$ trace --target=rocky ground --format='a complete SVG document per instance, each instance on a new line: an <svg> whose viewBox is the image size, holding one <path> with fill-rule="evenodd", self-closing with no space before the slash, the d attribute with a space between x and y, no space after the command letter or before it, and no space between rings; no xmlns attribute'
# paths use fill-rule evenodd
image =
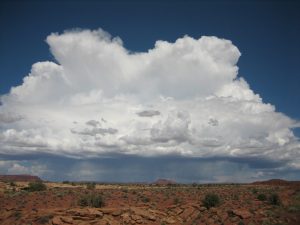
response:
<svg viewBox="0 0 300 225"><path fill-rule="evenodd" d="M300 224L300 185L268 185L264 184L240 185L235 184L229 185L178 185L174 184L166 185L96 185L96 187L88 187L84 184L78 184L46 183L48 190L30 192L22 189L29 184L25 182L0 182L0 225L11 225L18 224L22 225L49 224L57 225L64 224L92 224L96 225L139 224L159 225L176 224L231 225L275 225ZM214 207L207 208L202 201L208 193L216 193L221 201ZM84 200L87 196L102 196L96 203L102 207L97 208L85 205ZM277 202L270 199L274 194L278 197ZM259 196L264 195L265 199L258 200Z"/></svg>

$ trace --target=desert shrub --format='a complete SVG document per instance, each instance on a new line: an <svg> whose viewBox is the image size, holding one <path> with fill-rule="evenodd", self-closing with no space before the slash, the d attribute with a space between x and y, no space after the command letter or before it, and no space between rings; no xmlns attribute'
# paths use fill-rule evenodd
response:
<svg viewBox="0 0 300 225"><path fill-rule="evenodd" d="M300 200L300 190L297 190L295 193L295 198L294 199L298 201Z"/></svg>
<svg viewBox="0 0 300 225"><path fill-rule="evenodd" d="M234 194L233 196L233 200L239 200L240 198L238 194Z"/></svg>
<svg viewBox="0 0 300 225"><path fill-rule="evenodd" d="M207 194L202 202L203 202L204 206L209 209L209 208L217 206L220 202L220 199L218 195L213 193L209 193L211 194Z"/></svg>
<svg viewBox="0 0 300 225"><path fill-rule="evenodd" d="M14 216L16 220L18 220L22 217L22 213L20 211L16 211L13 213L13 217Z"/></svg>
<svg viewBox="0 0 300 225"><path fill-rule="evenodd" d="M66 180L66 181L61 182L64 184L70 184L70 182Z"/></svg>
<svg viewBox="0 0 300 225"><path fill-rule="evenodd" d="M266 195L261 193L261 195L260 193L257 197L257 199L261 201L265 201L267 199Z"/></svg>
<svg viewBox="0 0 300 225"><path fill-rule="evenodd" d="M271 205L280 205L281 202L278 194L277 193L273 193L269 196L268 200Z"/></svg>
<svg viewBox="0 0 300 225"><path fill-rule="evenodd" d="M12 181L8 184L12 187L15 187L16 185L16 183Z"/></svg>
<svg viewBox="0 0 300 225"><path fill-rule="evenodd" d="M28 187L26 187L23 189L30 192L43 191L47 189L47 188L45 184L41 182L30 182L28 185Z"/></svg>
<svg viewBox="0 0 300 225"><path fill-rule="evenodd" d="M257 194L258 190L255 188L253 188L252 191L253 194Z"/></svg>
<svg viewBox="0 0 300 225"><path fill-rule="evenodd" d="M93 182L89 183L87 183L86 186L86 188L90 190L94 190L96 186L97 185Z"/></svg>
<svg viewBox="0 0 300 225"><path fill-rule="evenodd" d="M143 197L142 200L142 202L147 203L151 200L147 197Z"/></svg>
<svg viewBox="0 0 300 225"><path fill-rule="evenodd" d="M300 212L300 205L293 205L288 207L288 212L295 213L296 212Z"/></svg>
<svg viewBox="0 0 300 225"><path fill-rule="evenodd" d="M87 207L87 206L92 207L99 208L104 206L105 205L104 202L102 195L98 194L89 194L82 196L79 200L79 202L78 202L80 206Z"/></svg>
<svg viewBox="0 0 300 225"><path fill-rule="evenodd" d="M177 198L174 198L173 203L176 205L180 203L181 202L179 198L175 197Z"/></svg>

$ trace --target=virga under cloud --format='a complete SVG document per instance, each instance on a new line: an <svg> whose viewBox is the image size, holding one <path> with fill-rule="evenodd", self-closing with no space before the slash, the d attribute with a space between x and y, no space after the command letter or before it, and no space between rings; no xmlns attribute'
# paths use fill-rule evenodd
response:
<svg viewBox="0 0 300 225"><path fill-rule="evenodd" d="M288 167L300 168L300 144L291 129L300 126L298 122L281 113L275 111L275 107L264 102L259 95L254 93L244 79L238 76L237 62L241 54L231 41L214 37L202 37L197 39L187 36L177 39L174 44L166 41L156 41L154 48L146 52L131 52L124 47L120 38L113 38L107 33L100 29L95 31L85 30L70 30L61 34L53 33L46 38L56 62L39 62L34 64L29 75L25 77L22 85L12 88L9 94L1 97L0 116L0 133L1 155L44 153L82 158L118 154L144 156L177 155L185 157L198 157L202 158L217 157L255 157L285 162Z"/></svg>

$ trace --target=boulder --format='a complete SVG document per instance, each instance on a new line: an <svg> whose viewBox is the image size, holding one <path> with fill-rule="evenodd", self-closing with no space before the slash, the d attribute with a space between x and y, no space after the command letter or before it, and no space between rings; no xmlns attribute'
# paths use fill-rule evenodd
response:
<svg viewBox="0 0 300 225"><path fill-rule="evenodd" d="M131 210L134 214L138 215L146 219L154 221L156 220L156 217L151 213L149 211L138 208L132 207Z"/></svg>
<svg viewBox="0 0 300 225"><path fill-rule="evenodd" d="M232 213L238 216L243 219L247 219L251 217L252 215L248 210L244 209L239 209L231 211L234 212Z"/></svg>
<svg viewBox="0 0 300 225"><path fill-rule="evenodd" d="M55 225L62 225L63 223L60 218L61 217L55 216L52 220L52 224Z"/></svg>
<svg viewBox="0 0 300 225"><path fill-rule="evenodd" d="M100 209L102 213L103 212L105 214L111 214L117 210L119 209L113 208L102 208Z"/></svg>
<svg viewBox="0 0 300 225"><path fill-rule="evenodd" d="M60 217L60 220L65 223L69 224L73 224L73 220L72 217L71 217L64 216Z"/></svg>
<svg viewBox="0 0 300 225"><path fill-rule="evenodd" d="M195 209L191 207L187 208L180 214L180 216L181 218L186 219L191 215L192 215Z"/></svg>
<svg viewBox="0 0 300 225"><path fill-rule="evenodd" d="M98 210L99 209L92 208L88 208L88 211L90 215L101 218L103 217L103 212Z"/></svg>
<svg viewBox="0 0 300 225"><path fill-rule="evenodd" d="M168 217L163 220L163 221L168 224L175 224L176 222L176 220L175 219L171 217Z"/></svg>
<svg viewBox="0 0 300 225"><path fill-rule="evenodd" d="M200 210L198 211L203 212L207 210L207 208L203 206L198 209Z"/></svg>
<svg viewBox="0 0 300 225"><path fill-rule="evenodd" d="M177 208L173 209L173 210L176 215L177 215L181 214L183 211L184 210L180 208Z"/></svg>
<svg viewBox="0 0 300 225"><path fill-rule="evenodd" d="M114 211L111 213L111 215L116 216L120 216L121 215L123 211L120 209L118 209Z"/></svg>

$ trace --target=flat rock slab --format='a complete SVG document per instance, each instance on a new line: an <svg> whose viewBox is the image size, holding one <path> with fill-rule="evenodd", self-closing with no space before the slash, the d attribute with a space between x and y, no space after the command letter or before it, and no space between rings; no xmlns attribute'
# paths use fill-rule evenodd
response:
<svg viewBox="0 0 300 225"><path fill-rule="evenodd" d="M238 216L243 219L247 219L251 217L252 215L248 210L244 209L239 209L231 211L234 212L232 213Z"/></svg>

